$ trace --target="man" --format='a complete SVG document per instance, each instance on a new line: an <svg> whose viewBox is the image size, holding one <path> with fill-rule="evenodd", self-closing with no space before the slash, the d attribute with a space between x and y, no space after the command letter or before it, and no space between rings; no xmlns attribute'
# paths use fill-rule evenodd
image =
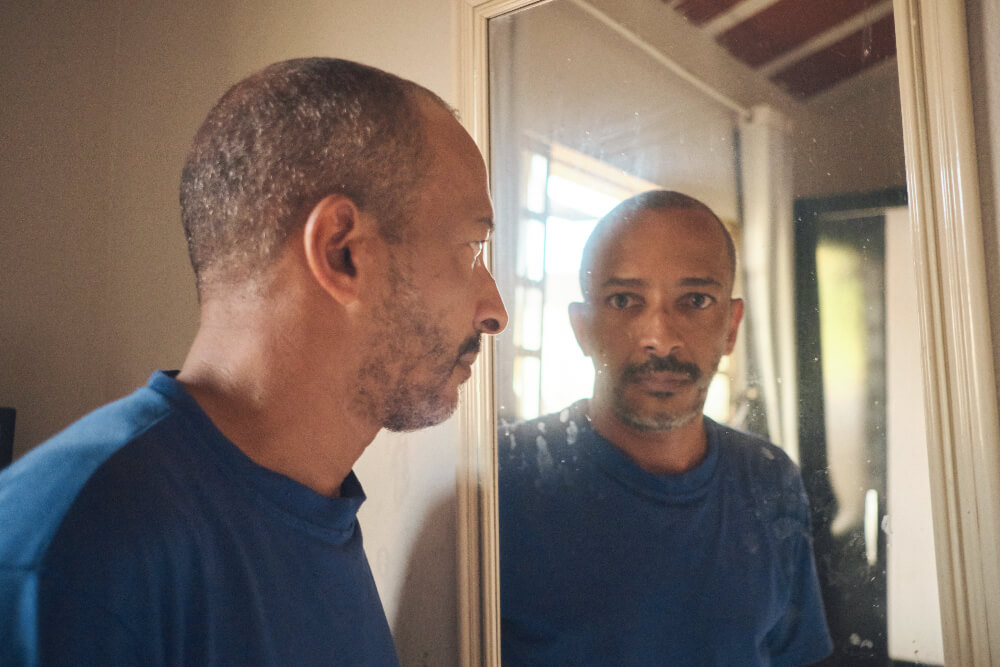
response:
<svg viewBox="0 0 1000 667"><path fill-rule="evenodd" d="M182 214L201 305L200 328L180 372L156 372L146 387L91 414L26 456L0 477L0 664L65 664L388 665L398 660L362 545L356 513L365 496L351 467L381 428L406 431L442 421L453 411L484 334L496 334L506 325L506 313L481 254L493 226L484 163L475 145L440 98L415 84L372 68L340 60L306 59L275 64L235 85L222 97L197 134L181 177Z"/></svg>
<svg viewBox="0 0 1000 667"><path fill-rule="evenodd" d="M797 468L780 449L762 440L722 426L701 415L707 391L722 355L732 351L743 312L742 300L732 298L736 254L726 228L704 204L677 192L651 191L626 200L599 221L585 248L580 274L583 302L570 305L571 324L581 347L597 370L592 397L555 414L500 429L501 616L504 664L517 665L793 665L819 660L831 651L810 545L807 502Z"/></svg>

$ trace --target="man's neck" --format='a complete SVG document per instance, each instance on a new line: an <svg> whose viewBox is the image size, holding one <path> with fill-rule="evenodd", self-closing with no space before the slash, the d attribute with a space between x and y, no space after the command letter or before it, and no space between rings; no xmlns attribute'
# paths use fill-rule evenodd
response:
<svg viewBox="0 0 1000 667"><path fill-rule="evenodd" d="M655 474L680 474L693 469L704 460L707 449L707 434L703 419L695 418L690 423L673 429L657 431L640 430L623 422L610 406L591 400L590 405L590 419L595 430L629 457L637 465L646 471Z"/></svg>
<svg viewBox="0 0 1000 667"><path fill-rule="evenodd" d="M274 335L274 327L257 326L252 318L230 319L221 326L204 320L178 378L220 431L250 458L260 465L291 478L323 495L336 496L344 479L379 429L350 413L351 402L348 396L338 394L343 388L353 386L349 378L332 377L339 366L329 356L317 358L303 352L307 342L295 340L295 336Z"/></svg>

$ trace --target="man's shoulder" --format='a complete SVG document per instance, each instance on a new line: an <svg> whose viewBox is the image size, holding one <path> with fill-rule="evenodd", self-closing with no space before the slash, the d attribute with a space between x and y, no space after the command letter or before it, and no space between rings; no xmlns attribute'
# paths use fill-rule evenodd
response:
<svg viewBox="0 0 1000 667"><path fill-rule="evenodd" d="M783 449L761 436L710 420L706 417L705 421L709 436L714 438L721 450L723 456L734 458L756 465L785 470L797 470L797 466Z"/></svg>
<svg viewBox="0 0 1000 667"><path fill-rule="evenodd" d="M142 388L128 396L108 404L85 416L24 456L0 474L0 522L5 528L0 537L0 566L13 569L31 569L37 565L62 522L81 492L98 472L129 446L142 441L145 434L172 412L169 403L162 395L148 388ZM123 476L118 482L143 485L143 480Z"/></svg>
<svg viewBox="0 0 1000 667"><path fill-rule="evenodd" d="M149 388L142 388L130 395L95 410L31 451L0 473L0 586L0 634L9 634L16 643L2 647L0 661L31 662L37 597L45 563L54 541L67 523L67 518L79 508L78 501L83 490L92 484L94 477L134 443L141 442L144 436L172 411L164 396ZM90 551L108 540L114 540L121 528L116 513L130 508L130 499L121 484L147 489L149 476L144 479L120 474L117 480L102 491L106 500L101 507L90 504L85 521L76 523L89 525L87 536L67 550L68 559L77 562L93 562ZM137 545L131 542L122 547L121 552L134 552Z"/></svg>
<svg viewBox="0 0 1000 667"><path fill-rule="evenodd" d="M808 502L798 466L784 450L763 437L710 421L705 420L711 437L714 437L720 449L720 459L724 464L728 483L726 487L728 491L742 490L750 493L760 506L772 509L780 514L804 515Z"/></svg>

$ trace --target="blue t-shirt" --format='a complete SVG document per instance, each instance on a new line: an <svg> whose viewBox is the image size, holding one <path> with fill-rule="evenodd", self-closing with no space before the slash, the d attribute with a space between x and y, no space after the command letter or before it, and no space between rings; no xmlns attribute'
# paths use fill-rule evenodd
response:
<svg viewBox="0 0 1000 667"><path fill-rule="evenodd" d="M0 664L145 665L396 665L398 658L364 551L356 514L365 497L353 472L343 483L340 498L325 497L250 460L220 432L171 374L156 372L145 387L90 414L0 473Z"/></svg>
<svg viewBox="0 0 1000 667"><path fill-rule="evenodd" d="M820 596L809 534L808 503L797 468L778 447L705 419L709 439L705 460L691 471L677 475L654 475L643 470L592 428L586 415L587 401L581 401L562 412L500 429L499 477L502 656L503 665L681 665L799 665L820 660L832 651Z"/></svg>

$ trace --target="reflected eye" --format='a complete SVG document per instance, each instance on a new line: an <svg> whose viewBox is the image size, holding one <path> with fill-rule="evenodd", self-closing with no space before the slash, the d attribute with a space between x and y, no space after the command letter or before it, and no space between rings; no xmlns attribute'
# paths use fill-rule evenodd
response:
<svg viewBox="0 0 1000 667"><path fill-rule="evenodd" d="M627 293L616 293L609 296L606 301L608 305L617 310L623 310L639 304L639 298L635 295Z"/></svg>
<svg viewBox="0 0 1000 667"><path fill-rule="evenodd" d="M706 309L716 302L716 300L712 295L701 293L693 293L685 296L686 303L692 307L699 310Z"/></svg>

